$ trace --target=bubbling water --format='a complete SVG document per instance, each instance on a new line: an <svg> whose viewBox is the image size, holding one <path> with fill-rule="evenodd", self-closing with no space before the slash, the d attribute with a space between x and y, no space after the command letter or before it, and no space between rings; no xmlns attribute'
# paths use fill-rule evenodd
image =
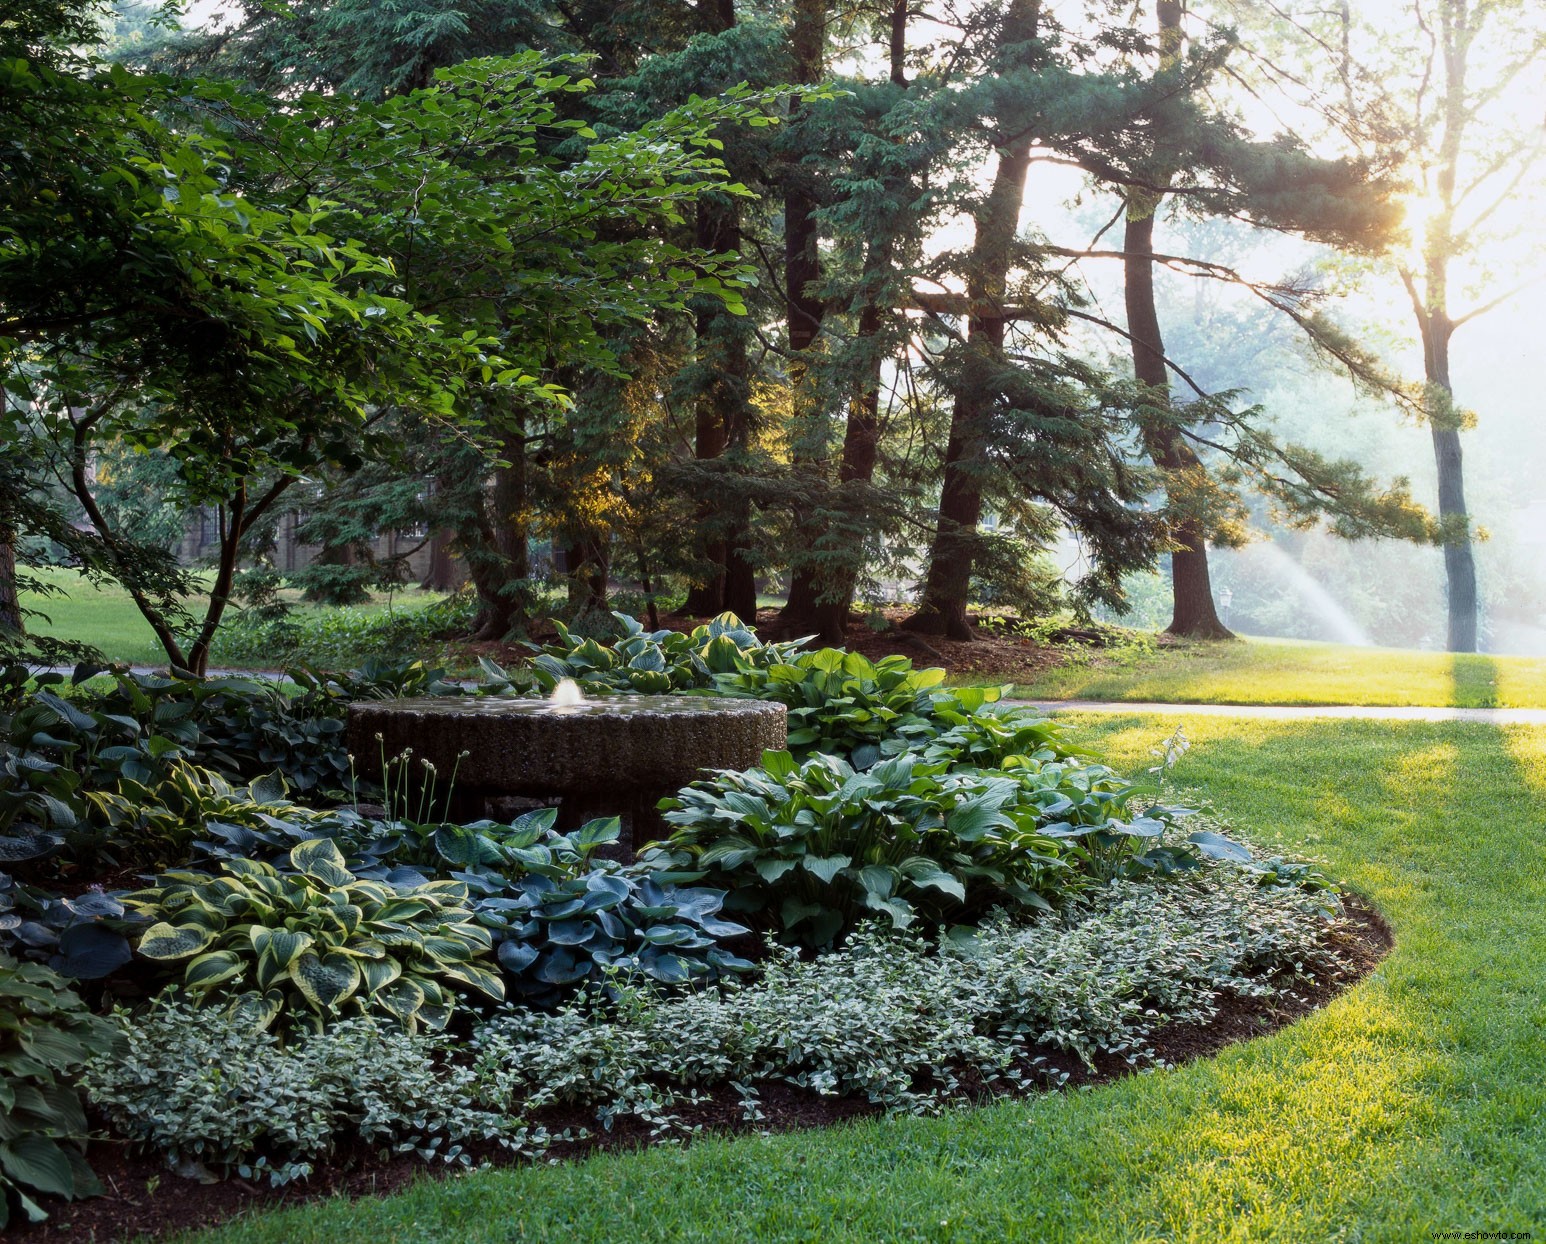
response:
<svg viewBox="0 0 1546 1244"><path fill-rule="evenodd" d="M555 710L563 710L577 708L586 702L579 685L572 679L563 677L555 686L548 700L548 705Z"/></svg>

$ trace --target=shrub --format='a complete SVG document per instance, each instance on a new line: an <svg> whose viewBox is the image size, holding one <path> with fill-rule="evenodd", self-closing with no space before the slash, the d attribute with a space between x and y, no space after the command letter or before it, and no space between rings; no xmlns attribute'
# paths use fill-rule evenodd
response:
<svg viewBox="0 0 1546 1244"><path fill-rule="evenodd" d="M662 886L649 877L606 867L557 880L538 874L512 879L473 880L475 918L494 935L498 960L517 991L528 1002L550 1006L584 985L609 986L614 979L636 978L662 985L701 984L754 966L725 947L722 940L748 934L748 928L719 917L726 898L724 891L695 887Z"/></svg>
<svg viewBox="0 0 1546 1244"><path fill-rule="evenodd" d="M68 898L41 888L23 884L0 872L0 954L44 962L63 976L78 979L97 979L111 974L130 960L131 952L123 929L132 923L118 895L90 891Z"/></svg>
<svg viewBox="0 0 1546 1244"><path fill-rule="evenodd" d="M740 669L722 674L716 681L722 693L782 702L788 709L788 749L799 758L819 751L851 758L858 767L866 767L887 752L894 753L926 740L935 733L933 690L946 678L944 669L915 670L908 659L894 655L873 663L859 654L826 647L771 666ZM980 691L984 701L998 696L997 691Z"/></svg>
<svg viewBox="0 0 1546 1244"><path fill-rule="evenodd" d="M540 1154L547 1146L547 1135L477 1106L473 1074L448 1060L453 1047L446 1037L406 1032L394 1024L364 1017L341 1020L322 1033L282 1043L271 1033L254 1031L236 1014L216 1014L165 998L137 1014L117 1010L110 1018L124 1039L121 1053L93 1058L84 1080L92 1100L119 1132L181 1166L192 1165L282 1184L309 1174L315 1161L333 1154L340 1140L354 1138L431 1159L468 1161L462 1146L469 1141L495 1141L516 1151Z"/></svg>
<svg viewBox="0 0 1546 1244"><path fill-rule="evenodd" d="M1157 788L1128 782L1105 766L1085 763L1064 746L1051 746L1036 722L1003 718L981 733L977 746L985 750L1043 740L1036 752L1006 754L1003 769L953 768L953 758L980 736L976 725L933 749L933 761L908 751L861 771L835 757L817 754L799 765L789 753L766 752L761 769L722 772L693 784L662 805L673 832L662 846L642 857L651 867L681 870L730 891L729 909L753 913L807 945L825 946L868 915L881 915L901 929L920 917L929 922L973 919L995 903L1041 908L1098 880L1196 870L1207 860L1251 861L1250 852L1221 834L1203 830L1181 837L1176 826L1194 810L1153 804L1137 815L1135 802Z"/></svg>
<svg viewBox="0 0 1546 1244"><path fill-rule="evenodd" d="M181 988L200 997L246 995L239 1003L258 1028L282 1018L282 1027L319 1027L348 1010L358 1013L383 1012L409 1027L443 1027L451 1015L454 985L467 985L497 999L504 995L500 979L480 959L492 949L489 932L472 922L466 886L449 880L400 887L354 877L334 842L318 839L299 844L290 852L290 875L262 862L239 860L225 861L218 876L195 872L168 872L155 885L127 897L130 908L156 921L141 937L136 948L148 959L185 963Z"/></svg>
<svg viewBox="0 0 1546 1244"><path fill-rule="evenodd" d="M36 964L23 964L0 955L0 1228L8 1224L13 1202L34 1223L48 1217L34 1196L44 1193L69 1200L102 1192L84 1159L87 1121L72 1082L89 1058L102 1058L114 1054L118 1036L109 1025L94 1016L57 975Z"/></svg>
<svg viewBox="0 0 1546 1244"><path fill-rule="evenodd" d="M312 611L289 610L275 616L247 609L219 629L213 653L214 662L256 662L279 665L302 661L329 666L358 664L366 660L435 649L446 641L470 633L477 611L476 594L462 591L420 608L382 612L343 607Z"/></svg>

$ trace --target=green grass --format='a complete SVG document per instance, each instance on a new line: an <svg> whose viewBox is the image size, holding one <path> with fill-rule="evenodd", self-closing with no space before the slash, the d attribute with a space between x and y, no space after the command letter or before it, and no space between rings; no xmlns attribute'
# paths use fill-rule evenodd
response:
<svg viewBox="0 0 1546 1244"><path fill-rule="evenodd" d="M22 605L36 612L27 622L32 633L83 642L97 648L108 661L164 665L167 656L127 592L119 587L94 585L72 570L28 570L33 578L47 581L59 589L59 594L22 593ZM401 611L422 608L443 597L413 588L394 595L389 607ZM382 594L356 610L366 614L386 612L390 602ZM189 610L199 617L206 605L207 597L195 597L188 602ZM318 614L326 611L325 607L297 603L298 614ZM243 667L243 662L219 662L223 665ZM287 595L298 602L298 594L290 591ZM248 663L260 668L266 663Z"/></svg>
<svg viewBox="0 0 1546 1244"><path fill-rule="evenodd" d="M1270 722L1200 717L1184 720L1195 745L1177 772L1261 841L1313 856L1379 906L1396 931L1396 950L1371 978L1299 1024L1206 1061L1104 1087L918 1119L897 1119L766 1138L719 1139L556 1166L482 1172L444 1181L425 1179L386 1199L320 1202L189 1237L208 1244L558 1240L1362 1241L1425 1240L1442 1230L1546 1231L1546 752L1546 730L1448 723ZM1085 717L1088 736L1121 766L1139 768L1176 719Z"/></svg>
<svg viewBox="0 0 1546 1244"><path fill-rule="evenodd" d="M1049 700L1076 699L1139 702L1309 705L1419 705L1465 707L1546 707L1546 658L1470 656L1396 649L1362 648L1311 642L1254 639L1243 642L1193 643L1155 650L1127 649L1109 657L1097 655L1049 670L1016 687L1017 696Z"/></svg>

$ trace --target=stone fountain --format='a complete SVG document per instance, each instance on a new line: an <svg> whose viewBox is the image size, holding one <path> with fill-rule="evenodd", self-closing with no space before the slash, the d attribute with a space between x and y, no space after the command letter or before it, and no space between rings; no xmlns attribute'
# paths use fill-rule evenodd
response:
<svg viewBox="0 0 1546 1244"><path fill-rule="evenodd" d="M594 817L620 816L624 825L622 843L636 848L665 831L654 805L710 769L744 769L758 764L763 751L786 746L786 710L782 704L746 699L668 695L623 695L583 698L568 679L546 700L487 697L425 697L352 703L348 710L348 744L363 775L379 779L383 757L390 760L410 748L415 768L421 760L432 764L442 780L455 772L450 811L455 819L474 820L485 814L488 799L505 795L558 803L560 826L571 829Z"/></svg>

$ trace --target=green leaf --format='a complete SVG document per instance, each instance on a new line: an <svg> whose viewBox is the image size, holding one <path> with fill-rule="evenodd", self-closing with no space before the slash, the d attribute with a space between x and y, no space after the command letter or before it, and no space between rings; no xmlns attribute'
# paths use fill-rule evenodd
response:
<svg viewBox="0 0 1546 1244"><path fill-rule="evenodd" d="M287 971L299 955L309 950L315 940L307 933L285 929L272 929L257 925L252 925L249 933L251 944L259 957L270 959L279 972Z"/></svg>
<svg viewBox="0 0 1546 1244"><path fill-rule="evenodd" d="M438 854L448 863L460 868L474 868L499 864L504 857L497 843L475 829L467 826L452 824L437 827L433 835L433 845Z"/></svg>
<svg viewBox="0 0 1546 1244"><path fill-rule="evenodd" d="M32 1134L0 1145L0 1166L11 1179L37 1191L68 1199L73 1197L74 1185L73 1171L67 1157L57 1142L42 1135Z"/></svg>
<svg viewBox="0 0 1546 1244"><path fill-rule="evenodd" d="M186 967L183 980L184 987L194 992L202 992L238 975L244 970L245 962L238 954L228 950L218 950L197 956Z"/></svg>
<svg viewBox="0 0 1546 1244"><path fill-rule="evenodd" d="M836 855L828 857L804 857L803 867L825 883L830 884L839 872L851 863L851 858L846 855Z"/></svg>
<svg viewBox="0 0 1546 1244"><path fill-rule="evenodd" d="M764 857L756 860L754 864L755 871L766 882L770 884L776 882L797 866L798 861L794 860L771 858Z"/></svg>

